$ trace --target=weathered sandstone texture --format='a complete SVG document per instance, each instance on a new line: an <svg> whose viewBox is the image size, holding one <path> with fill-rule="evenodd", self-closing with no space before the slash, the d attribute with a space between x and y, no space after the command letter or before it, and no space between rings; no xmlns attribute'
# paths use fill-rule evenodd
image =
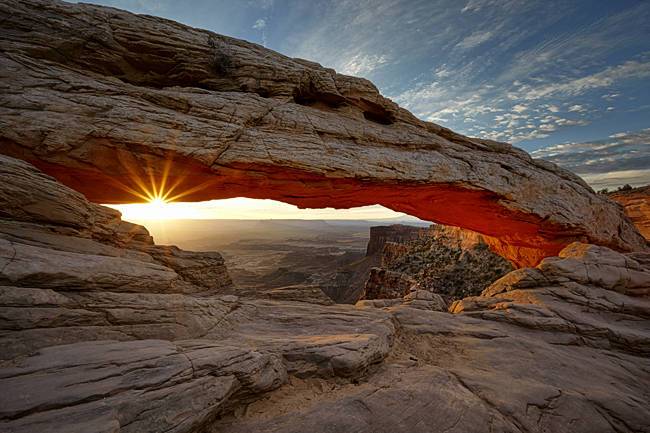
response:
<svg viewBox="0 0 650 433"><path fill-rule="evenodd" d="M644 187L636 188L627 191L623 190L610 193L609 197L614 200L623 205L625 212L636 226L641 234L650 242L650 185Z"/></svg>
<svg viewBox="0 0 650 433"><path fill-rule="evenodd" d="M380 94L368 80L342 75L307 60L289 58L256 45L151 16L140 16L109 8L47 0L3 0L0 4L2 35L0 42L0 152L27 160L96 203L141 202L145 191L169 193L169 197L191 201L241 196L275 199L305 207L350 207L377 203L428 220L470 229L488 236L491 247L520 266L533 265L577 240L603 245L624 252L645 248L644 240L618 207L595 193L579 177L548 162L532 159L527 153L504 143L466 137L437 125L421 121Z"/></svg>
<svg viewBox="0 0 650 433"><path fill-rule="evenodd" d="M87 202L83 197L22 161L0 156L0 338L0 432L74 432L368 432L650 432L650 261L650 253L621 254L605 247L575 243L533 268L518 269L496 282L479 297L461 300L444 312L444 301L427 291L415 290L400 300L365 301L359 306L322 304L319 295L300 288L287 288L275 296L245 300L222 292L229 289L227 276L216 253L194 253L153 245L144 227L122 222L115 211Z"/></svg>

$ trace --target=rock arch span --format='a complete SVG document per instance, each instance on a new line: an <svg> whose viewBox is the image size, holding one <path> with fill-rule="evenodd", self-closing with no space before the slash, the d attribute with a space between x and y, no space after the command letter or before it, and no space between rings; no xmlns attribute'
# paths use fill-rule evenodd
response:
<svg viewBox="0 0 650 433"><path fill-rule="evenodd" d="M40 0L1 2L0 9L4 35L0 43L0 69L4 88L0 98L0 152L26 160L97 202L122 203L141 200L143 184L166 185L189 201L234 197L269 198L305 207L347 207L378 204L428 220L470 229L489 236L492 248L520 266L533 265L577 240L604 245L623 251L647 248L646 244L618 205L594 193L579 177L548 162L532 159L528 154L505 143L466 137L437 125L420 120L381 95L368 80L342 75L309 61L289 58L254 44L186 26L160 18L135 15L113 9Z"/></svg>

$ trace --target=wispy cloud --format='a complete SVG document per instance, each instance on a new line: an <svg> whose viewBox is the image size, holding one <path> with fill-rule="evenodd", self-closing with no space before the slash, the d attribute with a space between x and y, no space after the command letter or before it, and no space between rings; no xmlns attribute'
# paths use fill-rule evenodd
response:
<svg viewBox="0 0 650 433"><path fill-rule="evenodd" d="M494 33L491 31L477 31L466 37L462 41L457 44L458 47L465 49L470 49L478 46L486 42L493 37Z"/></svg>
<svg viewBox="0 0 650 433"><path fill-rule="evenodd" d="M650 184L650 128L634 132L624 132L613 134L606 139L580 143L565 143L545 147L532 152L533 157L546 159L579 174L589 181L600 187L620 186L620 179L625 178L630 182L638 184ZM633 181L629 177L635 177Z"/></svg>
<svg viewBox="0 0 650 433"><path fill-rule="evenodd" d="M564 97L579 95L593 89L609 87L621 80L641 79L642 78L650 77L650 61L645 61L629 60L622 64L615 66L606 68L600 72L558 83L551 83L538 86L530 85L522 85L516 90L524 100L535 100L559 94Z"/></svg>
<svg viewBox="0 0 650 433"><path fill-rule="evenodd" d="M260 30L264 29L266 26L266 20L262 18L259 19L258 18L252 27L253 29Z"/></svg>
<svg viewBox="0 0 650 433"><path fill-rule="evenodd" d="M553 137L580 136L579 128L598 122L601 127L606 116L612 116L626 103L630 88L639 87L650 78L650 30L650 2L612 4L606 9L588 8L588 0L569 2L557 0L344 0L331 0L330 6L319 9L317 20L287 46L289 55L313 59L340 72L369 78L388 96L423 119L439 123L463 133L514 142L530 150ZM496 119L507 114L508 118Z"/></svg>
<svg viewBox="0 0 650 433"><path fill-rule="evenodd" d="M266 32L267 24L267 19L263 18L258 18L255 22L252 27L252 29L257 30L261 33L262 44L263 46L267 46L267 30Z"/></svg>
<svg viewBox="0 0 650 433"><path fill-rule="evenodd" d="M388 59L386 55L375 55L357 54L344 64L340 72L345 74L357 76L364 76L374 71L379 67L388 63Z"/></svg>

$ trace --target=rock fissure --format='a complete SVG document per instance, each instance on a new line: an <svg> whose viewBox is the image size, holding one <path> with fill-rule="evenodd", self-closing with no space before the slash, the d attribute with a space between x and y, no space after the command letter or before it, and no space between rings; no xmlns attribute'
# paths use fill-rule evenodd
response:
<svg viewBox="0 0 650 433"><path fill-rule="evenodd" d="M483 404L493 410L500 415L503 419L507 421L515 427L520 432L527 433L531 433L519 421L511 415L505 413L501 410L493 403L488 399L467 385L459 375L451 370L447 372L466 390L470 393L477 397Z"/></svg>

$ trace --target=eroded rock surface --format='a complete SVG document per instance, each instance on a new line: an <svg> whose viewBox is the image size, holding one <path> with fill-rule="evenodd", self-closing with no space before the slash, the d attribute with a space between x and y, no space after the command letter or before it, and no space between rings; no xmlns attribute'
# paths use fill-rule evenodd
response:
<svg viewBox="0 0 650 433"><path fill-rule="evenodd" d="M379 204L428 220L469 229L487 235L491 247L520 266L535 265L544 257L555 255L568 243L578 240L627 251L645 248L645 242L619 208L595 193L576 175L503 143L462 136L437 125L423 122L381 95L368 80L342 75L307 60L289 58L256 45L151 16L140 16L109 8L47 0L4 0L0 5L3 36L0 42L0 152L30 161L95 202L108 203L142 201L151 181L171 197L190 201L241 196L274 199L306 207L345 207Z"/></svg>
<svg viewBox="0 0 650 433"><path fill-rule="evenodd" d="M359 306L322 304L323 295L304 287L290 287L258 299L242 299L229 293L229 281L195 276L227 276L216 253L193 253L154 245L143 227L121 222L116 212L91 203L23 161L0 156L0 210L0 356L0 430L10 432L278 432L387 432L645 432L650 431L650 299L650 253L622 254L598 245L573 244L535 268L517 269L496 282L479 297L463 299L444 312L444 302L427 291L414 290L400 301L386 300L365 301Z"/></svg>
<svg viewBox="0 0 650 433"><path fill-rule="evenodd" d="M650 432L650 410L646 404L650 395L650 300L647 296L650 257L647 253L624 255L602 247L576 243L565 248L559 257L548 258L536 268L519 269L498 280L480 296L456 302L449 313L414 308L392 300L360 301L367 308L379 308L390 313L398 325L393 349L378 371L360 384L324 384L320 381L291 381L262 401L250 405L245 412L236 412L214 425L212 432L302 432L494 432Z"/></svg>
<svg viewBox="0 0 650 433"><path fill-rule="evenodd" d="M640 232L646 239L650 241L650 185L644 187L636 188L629 190L623 190L610 193L609 197L623 205L625 212L637 227Z"/></svg>
<svg viewBox="0 0 650 433"><path fill-rule="evenodd" d="M380 311L366 311L318 305L332 303L318 288L287 288L267 296L270 300L244 301L231 294L230 280L219 253L195 253L153 244L145 228L121 221L116 211L88 202L82 195L62 185L25 162L0 155L0 289L0 430L9 432L60 431L134 432L151 431L195 432L205 430L216 417L255 400L286 382L288 374L296 377L361 378L388 354L396 331L389 315Z"/></svg>

